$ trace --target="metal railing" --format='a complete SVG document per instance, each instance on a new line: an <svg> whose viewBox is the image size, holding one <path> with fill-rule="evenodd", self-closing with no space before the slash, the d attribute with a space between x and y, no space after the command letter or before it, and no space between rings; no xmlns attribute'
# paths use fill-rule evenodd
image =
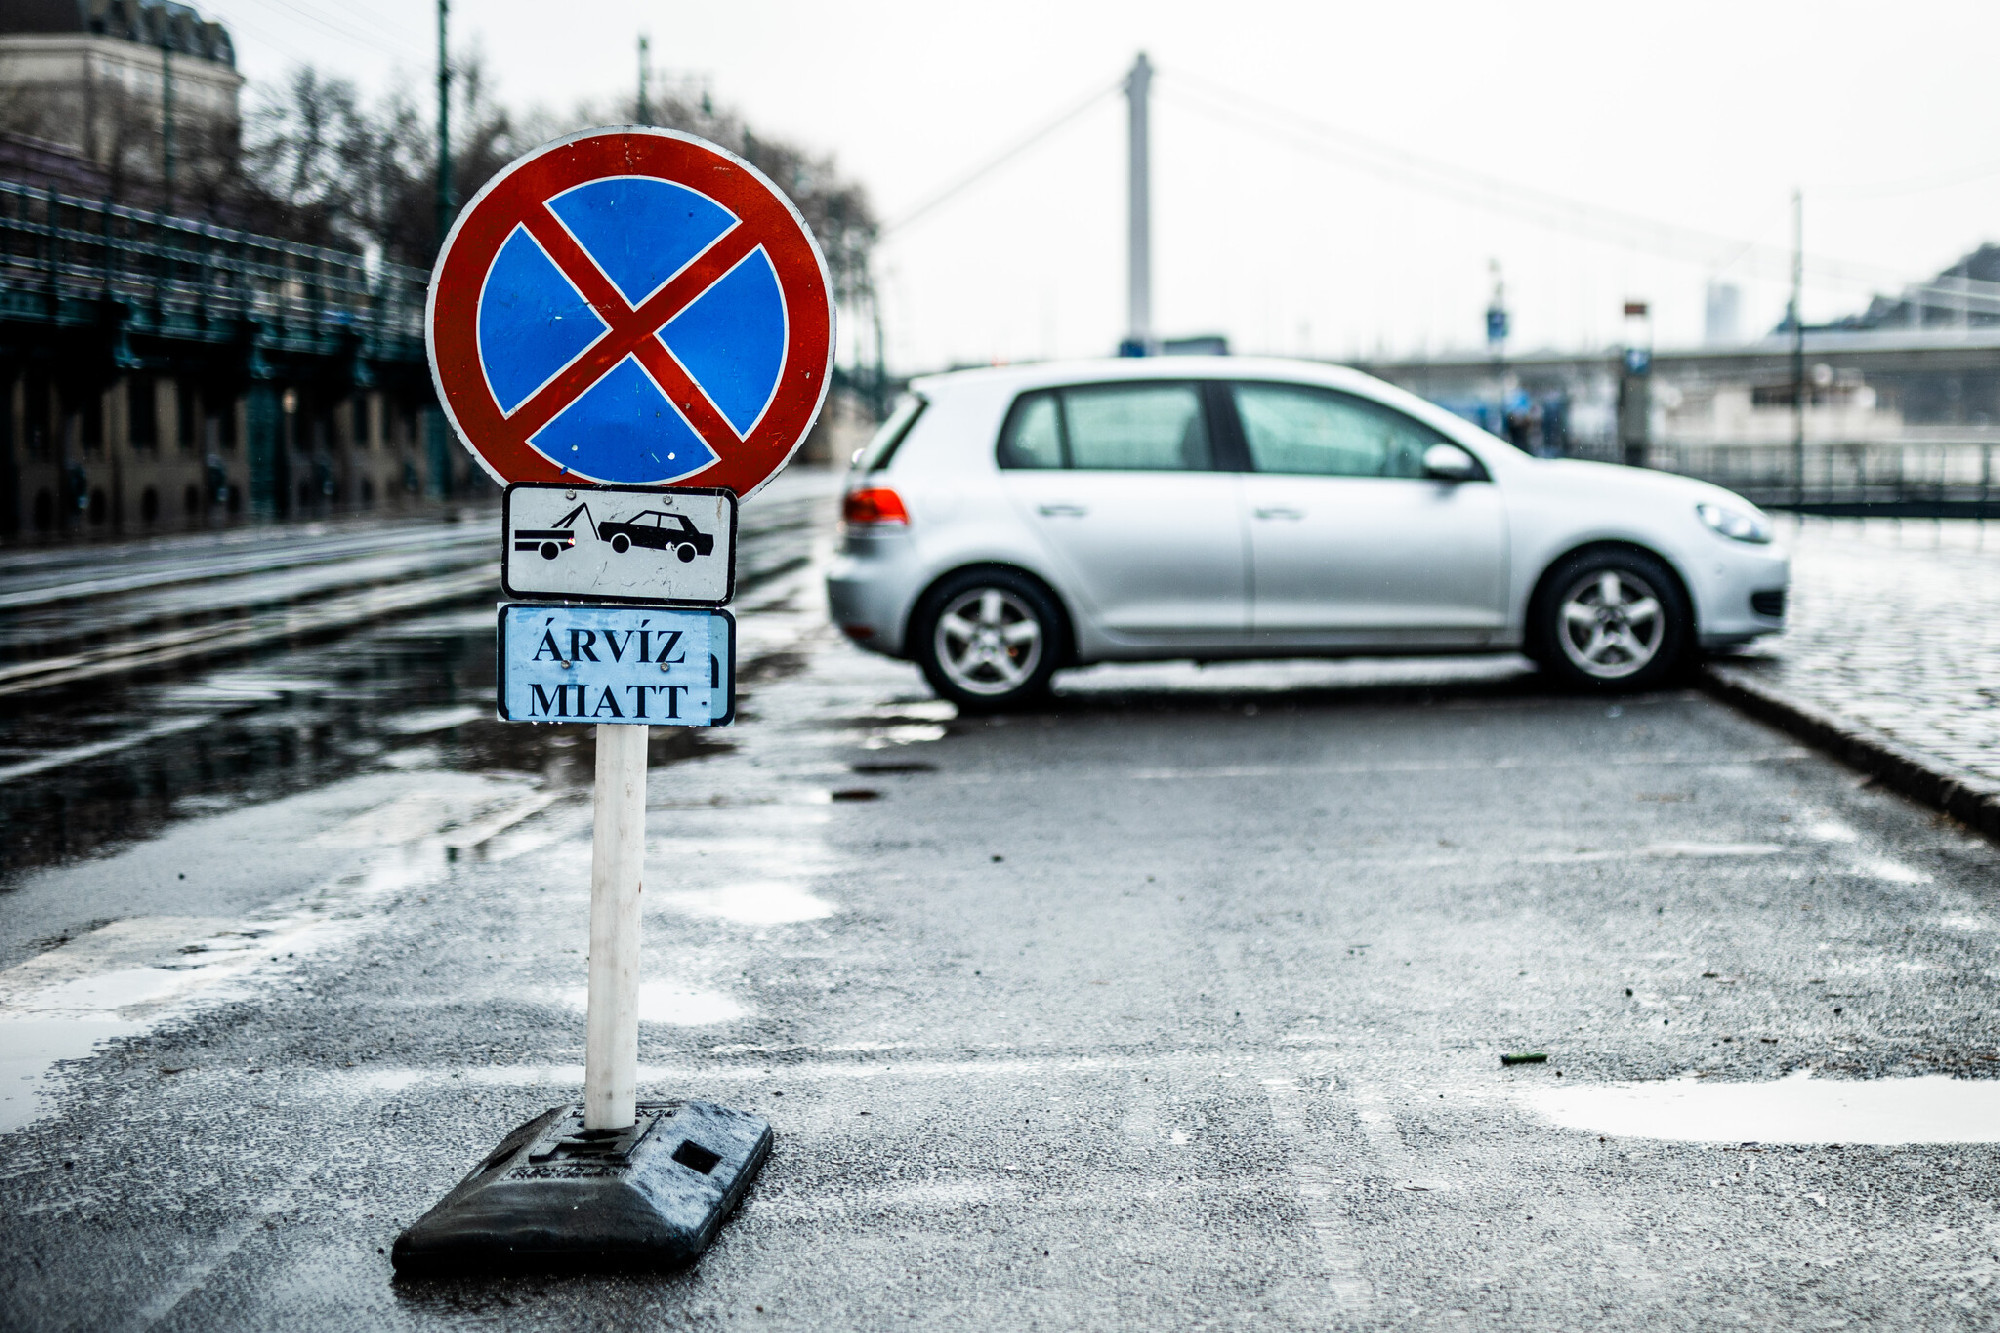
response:
<svg viewBox="0 0 2000 1333"><path fill-rule="evenodd" d="M1763 506L1825 513L1938 514L1962 513L2000 516L2000 440L1963 438L1890 442L1806 442L1801 455L1790 443L1694 443L1655 441L1647 447L1646 466L1722 485ZM1569 456L1612 462L1624 461L1616 445L1575 442Z"/></svg>
<svg viewBox="0 0 2000 1333"><path fill-rule="evenodd" d="M427 274L403 265L367 262L361 255L242 232L190 219L0 182L0 300L10 315L67 324L95 319L105 300L127 305L130 319L150 331L217 337L239 321L260 324L275 341L312 340L348 331L383 342L420 345Z"/></svg>

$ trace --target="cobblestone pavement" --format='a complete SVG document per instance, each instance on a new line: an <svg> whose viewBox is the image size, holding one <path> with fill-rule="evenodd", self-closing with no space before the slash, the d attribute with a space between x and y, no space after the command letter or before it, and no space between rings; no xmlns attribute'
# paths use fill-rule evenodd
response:
<svg viewBox="0 0 2000 1333"><path fill-rule="evenodd" d="M1781 519L1780 537L1794 550L1792 607L1788 631L1743 656L1723 659L1721 669L1849 719L1973 774L2000 781L2000 523L1919 520Z"/></svg>

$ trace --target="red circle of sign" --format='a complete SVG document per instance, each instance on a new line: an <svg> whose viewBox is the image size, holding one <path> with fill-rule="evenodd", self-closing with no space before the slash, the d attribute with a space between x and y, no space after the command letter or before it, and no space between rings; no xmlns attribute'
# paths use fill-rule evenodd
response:
<svg viewBox="0 0 2000 1333"><path fill-rule="evenodd" d="M670 130L634 127L588 131L544 145L502 170L467 204L445 242L431 280L426 328L432 374L444 408L462 442L493 477L503 483L591 480L554 463L528 444L529 437L627 353L620 329L639 329L653 310L683 308L743 256L762 246L777 276L786 309L787 345L777 388L748 437L739 437L693 382L648 346L663 385L719 458L701 471L661 486L725 487L746 497L779 472L811 429L829 388L834 350L834 313L825 263L804 220L786 197L752 165L711 144ZM562 192L595 179L636 175L653 177L694 189L733 213L740 221L635 310L608 281L583 295L611 328L510 416L495 399L478 357L477 324L480 293L499 248L520 224L547 247L574 246L545 204Z"/></svg>

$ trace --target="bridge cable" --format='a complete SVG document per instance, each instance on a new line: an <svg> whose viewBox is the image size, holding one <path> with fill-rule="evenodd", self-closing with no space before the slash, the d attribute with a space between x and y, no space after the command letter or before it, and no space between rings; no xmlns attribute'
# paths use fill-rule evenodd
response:
<svg viewBox="0 0 2000 1333"><path fill-rule="evenodd" d="M1789 249L1629 214L1487 175L1413 153L1390 144L1332 126L1195 75L1175 71L1162 80L1162 90L1202 114L1252 130L1299 150L1328 158L1479 207L1512 214L1554 229L1568 229L1671 257L1713 263L1721 255L1757 254L1774 262L1790 263ZM1886 266L1806 257L1823 282L1872 288L1885 281L1904 283L1902 273ZM1865 278L1860 269L1879 275Z"/></svg>
<svg viewBox="0 0 2000 1333"><path fill-rule="evenodd" d="M952 183L929 196L920 203L882 226L878 232L878 238L885 238L901 230L1064 127L1109 95L1122 90L1124 80L1122 75L1118 81L1094 90L1086 97Z"/></svg>

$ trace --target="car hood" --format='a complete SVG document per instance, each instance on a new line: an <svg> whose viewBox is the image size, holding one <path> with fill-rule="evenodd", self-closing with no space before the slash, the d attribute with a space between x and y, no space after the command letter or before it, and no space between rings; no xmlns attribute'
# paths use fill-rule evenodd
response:
<svg viewBox="0 0 2000 1333"><path fill-rule="evenodd" d="M1532 461L1524 471L1532 484L1556 493L1654 501L1713 502L1761 513L1756 505L1726 488L1697 479L1644 468L1574 459L1542 459Z"/></svg>

